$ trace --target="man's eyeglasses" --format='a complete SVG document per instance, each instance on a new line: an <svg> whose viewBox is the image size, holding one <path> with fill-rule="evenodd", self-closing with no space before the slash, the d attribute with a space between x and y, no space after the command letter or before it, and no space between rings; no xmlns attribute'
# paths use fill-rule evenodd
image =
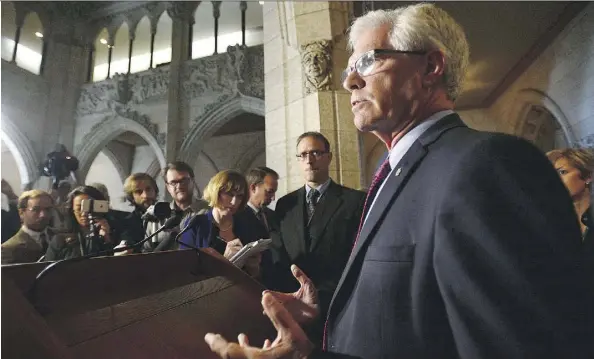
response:
<svg viewBox="0 0 594 359"><path fill-rule="evenodd" d="M27 208L27 210L35 214L39 214L42 212L50 213L53 209L55 207L40 207L34 206L36 207Z"/></svg>
<svg viewBox="0 0 594 359"><path fill-rule="evenodd" d="M328 151L311 151L307 152L303 152L301 153L296 155L297 159L303 161L307 160L310 157L308 156L312 156L316 159L317 159L321 158L324 154L328 153Z"/></svg>
<svg viewBox="0 0 594 359"><path fill-rule="evenodd" d="M191 179L190 177L185 177L179 180L174 180L167 182L167 185L172 186L170 187L184 186L188 185L190 183Z"/></svg>
<svg viewBox="0 0 594 359"><path fill-rule="evenodd" d="M374 68L378 55L387 54L401 54L424 55L428 52L424 51L410 51L387 49L373 49L363 54L355 61L354 66L349 66L342 72L341 83L343 83L346 79L353 71L357 71L360 76L367 76L371 74Z"/></svg>

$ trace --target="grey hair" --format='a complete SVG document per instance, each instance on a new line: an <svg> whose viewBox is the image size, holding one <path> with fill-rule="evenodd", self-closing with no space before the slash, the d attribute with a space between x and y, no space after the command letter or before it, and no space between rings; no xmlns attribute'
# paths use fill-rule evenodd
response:
<svg viewBox="0 0 594 359"><path fill-rule="evenodd" d="M444 54L445 58L444 81L448 97L454 102L460 93L469 60L469 46L463 29L448 13L432 4L421 3L391 10L378 10L369 12L363 16L356 19L350 29L349 34L349 49L352 51L362 33L371 29L375 29L387 25L391 26L390 35L390 42L394 49L414 51L431 50L441 50Z"/></svg>

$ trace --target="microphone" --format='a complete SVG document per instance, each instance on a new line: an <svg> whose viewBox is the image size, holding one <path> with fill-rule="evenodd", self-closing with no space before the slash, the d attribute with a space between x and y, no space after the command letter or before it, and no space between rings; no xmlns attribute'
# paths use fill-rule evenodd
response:
<svg viewBox="0 0 594 359"><path fill-rule="evenodd" d="M162 220L170 217L172 211L170 205L170 203L166 202L158 202L148 207L146 211L141 217L142 221L146 220L152 222L158 222Z"/></svg>
<svg viewBox="0 0 594 359"><path fill-rule="evenodd" d="M177 242L193 249L198 249L197 247L184 243L182 243L179 239L183 233L184 233L190 228L199 220L200 216L201 215L194 215L188 222L184 228L180 230L180 232L173 238L170 236L164 240L157 246L153 252L156 252L161 251L165 248L173 241Z"/></svg>

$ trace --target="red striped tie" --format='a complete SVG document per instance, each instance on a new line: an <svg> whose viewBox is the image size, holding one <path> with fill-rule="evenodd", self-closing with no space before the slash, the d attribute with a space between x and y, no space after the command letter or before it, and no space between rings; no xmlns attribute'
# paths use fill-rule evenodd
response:
<svg viewBox="0 0 594 359"><path fill-rule="evenodd" d="M365 200L364 205L356 238L353 247L351 254L353 253L360 235L367 214L371 205L372 204L377 193L382 184L389 174L391 170L388 156L379 168L374 175ZM323 339L323 350L327 350L327 335L328 319L327 319L324 326Z"/></svg>

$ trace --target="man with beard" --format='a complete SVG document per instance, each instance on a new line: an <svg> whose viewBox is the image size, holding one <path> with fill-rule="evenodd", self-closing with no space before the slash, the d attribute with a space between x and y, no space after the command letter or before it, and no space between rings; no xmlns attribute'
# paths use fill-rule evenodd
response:
<svg viewBox="0 0 594 359"><path fill-rule="evenodd" d="M194 179L194 172L190 165L182 161L175 161L168 164L162 171L162 175L168 191L173 199L171 202L171 209L176 212L182 217L181 226L188 223L189 218L204 209L208 209L208 203L201 199L194 197L194 189L196 186ZM153 249L162 250L170 250L178 248L177 243L169 240L166 245L158 245ZM170 231L168 236L175 236L179 231L179 227ZM162 242L161 236L159 235L159 242Z"/></svg>
<svg viewBox="0 0 594 359"><path fill-rule="evenodd" d="M129 246L142 240L148 235L152 234L156 229L154 223L143 224L142 216L150 206L156 202L159 190L155 180L149 175L145 173L136 173L129 176L125 181L124 185L125 199L135 208L124 221L126 229L123 232L120 237L122 240L118 247ZM121 253L126 254L134 252L140 252L141 248L139 247L134 250L130 250L125 252L116 253L116 255ZM142 249L144 252L144 245Z"/></svg>

